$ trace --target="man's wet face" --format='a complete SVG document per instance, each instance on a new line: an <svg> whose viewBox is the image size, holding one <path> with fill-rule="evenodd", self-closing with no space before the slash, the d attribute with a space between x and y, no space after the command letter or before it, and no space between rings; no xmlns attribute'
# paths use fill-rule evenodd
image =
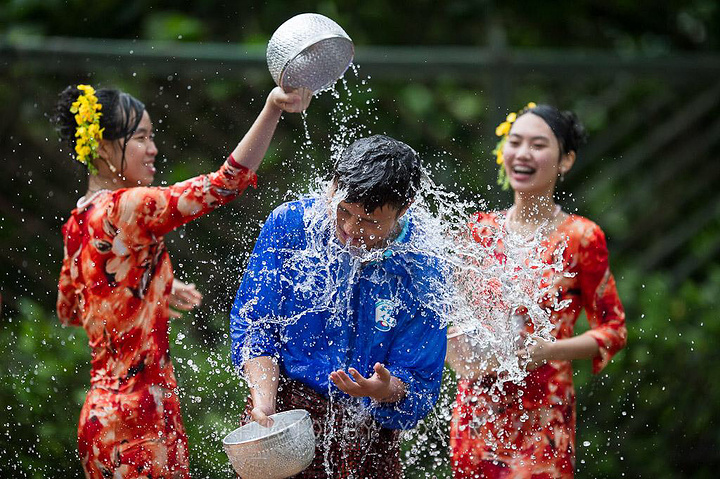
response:
<svg viewBox="0 0 720 479"><path fill-rule="evenodd" d="M375 248L384 247L398 226L398 221L405 209L401 211L394 207L387 205L377 208L370 213L365 212L364 204L341 201L337 207L337 213L336 234L340 242L344 245L359 247L369 250Z"/></svg>

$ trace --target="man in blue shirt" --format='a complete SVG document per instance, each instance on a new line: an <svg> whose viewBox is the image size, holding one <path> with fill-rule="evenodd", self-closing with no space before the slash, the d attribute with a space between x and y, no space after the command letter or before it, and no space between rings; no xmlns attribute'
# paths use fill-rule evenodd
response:
<svg viewBox="0 0 720 479"><path fill-rule="evenodd" d="M327 195L286 203L275 209L264 225L251 256L231 312L232 360L243 372L250 389L249 418L266 427L272 423L270 415L281 410L304 408L310 411L318 433L328 436L319 441L315 461L302 477L346 477L343 471L363 477L400 477L398 430L414 427L430 411L438 398L446 349L446 334L442 312L444 275L440 263L422 252L422 236L410 210L422 176L418 155L406 144L380 134L356 141L343 152L334 167L332 182ZM353 436L351 448L342 446L349 440L348 435Z"/></svg>

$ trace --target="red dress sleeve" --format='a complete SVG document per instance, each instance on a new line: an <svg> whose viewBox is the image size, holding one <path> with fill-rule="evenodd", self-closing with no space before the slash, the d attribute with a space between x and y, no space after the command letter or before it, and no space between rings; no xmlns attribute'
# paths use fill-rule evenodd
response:
<svg viewBox="0 0 720 479"><path fill-rule="evenodd" d="M581 239L580 250L580 279L583 303L591 329L587 332L597 341L600 350L598 355L593 360L593 373L598 373L605 367L613 356L626 345L627 333L625 322L625 312L618 294L615 281L609 267L609 255L604 232L594 223L592 227L587 229Z"/></svg>
<svg viewBox="0 0 720 479"><path fill-rule="evenodd" d="M86 296L86 282L93 279L83 277L82 261L94 261L93 255L112 255L104 267L113 273L114 280L122 280L132 271L143 276L149 272L148 265L158 259L151 257L158 251L147 247L159 244L166 233L230 201L240 195L249 185L256 186L256 174L236 162L231 156L216 172L200 176L166 187L137 187L117 190L95 202L93 207L88 206L76 209L63 227L64 254L58 286L58 297L56 307L59 320L65 325L82 325ZM89 254L83 253L88 245L94 246Z"/></svg>
<svg viewBox="0 0 720 479"><path fill-rule="evenodd" d="M218 171L186 180L167 187L138 187L119 190L115 193L115 197L109 206L108 219L118 229L123 229L127 226L132 226L126 230L142 235L148 235L148 238L134 238L140 243L151 242L173 230L207 213L239 196L249 185L256 186L257 178L255 173L240 165L230 156Z"/></svg>
<svg viewBox="0 0 720 479"><path fill-rule="evenodd" d="M56 307L58 317L62 324L79 326L81 323L80 295L74 277L77 277L78 265L81 242L80 232L75 222L68 222L62 229L64 244L64 256L61 269L58 287L58 297Z"/></svg>

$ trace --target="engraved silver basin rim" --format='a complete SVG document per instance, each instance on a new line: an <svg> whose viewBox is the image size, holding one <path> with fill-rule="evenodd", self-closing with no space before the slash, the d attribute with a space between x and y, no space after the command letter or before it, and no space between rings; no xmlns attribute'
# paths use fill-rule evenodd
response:
<svg viewBox="0 0 720 479"><path fill-rule="evenodd" d="M354 46L352 40L342 28L330 18L314 13L304 13L291 18L278 27L268 43L266 57L270 73L276 84L287 90L304 87L316 93L333 85L345 72L352 62L354 55Z"/></svg>
<svg viewBox="0 0 720 479"><path fill-rule="evenodd" d="M267 428L252 422L234 430L223 439L223 447L235 471L244 479L277 479L284 478L297 474L309 466L315 455L315 436L311 419L309 413L301 408L271 415L274 421L273 426Z"/></svg>

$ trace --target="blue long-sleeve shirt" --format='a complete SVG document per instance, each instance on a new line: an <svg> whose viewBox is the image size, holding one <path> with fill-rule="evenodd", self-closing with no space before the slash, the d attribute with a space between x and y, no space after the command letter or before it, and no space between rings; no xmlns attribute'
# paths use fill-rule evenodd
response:
<svg viewBox="0 0 720 479"><path fill-rule="evenodd" d="M362 400L382 427L397 429L412 428L429 412L438 398L446 349L446 332L437 308L443 277L438 263L409 247L414 230L411 218L403 223L403 229L398 238L373 261L362 263L336 240L333 225L317 220L319 208L325 208L319 215L327 217L327 206L323 200L306 199L280 205L269 217L263 227L247 266L231 312L232 360L240 368L248 359L260 356L271 356L277 358L282 374L291 379L298 380L324 395L340 393L328 379L331 371L353 367L366 377L372 376L374 363L379 362L406 384L406 397L395 403L375 403L366 398Z"/></svg>

